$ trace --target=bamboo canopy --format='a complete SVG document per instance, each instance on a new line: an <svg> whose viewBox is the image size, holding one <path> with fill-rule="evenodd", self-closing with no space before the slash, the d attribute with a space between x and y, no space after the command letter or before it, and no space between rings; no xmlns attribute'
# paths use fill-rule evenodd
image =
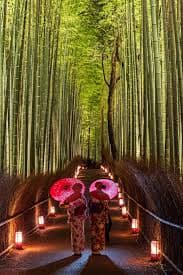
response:
<svg viewBox="0 0 183 275"><path fill-rule="evenodd" d="M76 155L100 160L104 150L108 150L115 160L127 158L144 161L149 165L161 166L179 174L183 171L183 75L182 67L183 57L183 2L179 0L130 0L113 0L109 1L79 0L75 1L67 0L0 0L0 164L1 170L6 171L11 174L21 174L26 177L32 174L53 172L61 168Z"/></svg>

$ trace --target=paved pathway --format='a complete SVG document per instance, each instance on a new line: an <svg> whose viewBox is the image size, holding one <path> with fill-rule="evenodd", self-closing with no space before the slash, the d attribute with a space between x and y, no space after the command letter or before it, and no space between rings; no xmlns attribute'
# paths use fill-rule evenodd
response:
<svg viewBox="0 0 183 275"><path fill-rule="evenodd" d="M139 275L144 274L153 274L151 275L161 274L158 265L151 263L149 259L149 252L146 248L139 244L135 236L132 236L129 226L128 221L122 220L119 208L116 201L112 201L110 206L113 223L111 235L111 240L110 245L107 245L106 250L99 256L91 256L89 244L89 233L87 233L87 247L82 257L72 256L70 245L70 236L69 227L66 221L66 214L65 209L61 209L59 215L55 218L50 220L46 230L33 234L26 243L25 248L23 251L12 250L0 263L0 275L7 275L12 274L23 275L52 274L57 275L61 274L66 275L86 275L119 274L130 275L135 274ZM88 170L86 171L82 171L80 177L87 185L97 178L105 177L106 175L102 174L100 170ZM89 232L88 221L86 224L86 232Z"/></svg>

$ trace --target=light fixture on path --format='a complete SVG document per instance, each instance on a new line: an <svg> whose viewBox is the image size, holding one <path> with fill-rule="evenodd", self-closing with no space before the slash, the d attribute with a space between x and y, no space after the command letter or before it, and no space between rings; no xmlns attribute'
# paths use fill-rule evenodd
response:
<svg viewBox="0 0 183 275"><path fill-rule="evenodd" d="M55 217L56 215L55 206L51 206L50 209L49 217L50 216L51 217Z"/></svg>
<svg viewBox="0 0 183 275"><path fill-rule="evenodd" d="M131 225L132 231L132 233L137 234L135 233L139 233L139 223L137 219L133 218L132 221Z"/></svg>
<svg viewBox="0 0 183 275"><path fill-rule="evenodd" d="M39 216L38 219L38 228L41 229L45 229L45 225L44 216Z"/></svg>
<svg viewBox="0 0 183 275"><path fill-rule="evenodd" d="M119 206L122 207L125 203L124 198L120 198L119 201Z"/></svg>
<svg viewBox="0 0 183 275"><path fill-rule="evenodd" d="M124 204L124 206L122 206L122 216L123 218L127 218L128 216L127 208Z"/></svg>
<svg viewBox="0 0 183 275"><path fill-rule="evenodd" d="M160 260L160 242L157 240L152 240L151 243L151 259L152 261L156 261Z"/></svg>
<svg viewBox="0 0 183 275"><path fill-rule="evenodd" d="M24 248L22 246L23 242L23 235L21 231L17 231L16 233L15 231L15 248L21 250Z"/></svg>

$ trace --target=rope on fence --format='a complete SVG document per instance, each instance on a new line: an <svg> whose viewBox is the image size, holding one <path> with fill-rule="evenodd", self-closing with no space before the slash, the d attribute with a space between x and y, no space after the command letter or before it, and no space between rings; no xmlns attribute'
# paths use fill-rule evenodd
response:
<svg viewBox="0 0 183 275"><path fill-rule="evenodd" d="M131 200L143 210L150 215L162 223L178 229L183 231L183 226L175 224L171 222L165 220L161 218L149 210L145 208L134 199L126 192L124 190L124 192L128 197Z"/></svg>
<svg viewBox="0 0 183 275"><path fill-rule="evenodd" d="M45 203L50 199L48 198L42 201L38 202L32 206L26 209L20 213L0 223L0 227L5 226L3 225L7 224L12 221L20 217L29 211L35 208L35 207Z"/></svg>
<svg viewBox="0 0 183 275"><path fill-rule="evenodd" d="M145 208L134 199L126 192L124 190L124 192L130 200L132 200L137 206L150 215L156 219L161 223L165 224L178 229L181 230L183 230L183 226L178 225L165 220L159 217L147 209ZM183 274L183 271L177 267L175 263L165 254L162 251L161 253L163 256L173 267L179 274ZM145 232L141 232L147 242L150 243L150 241L144 233Z"/></svg>

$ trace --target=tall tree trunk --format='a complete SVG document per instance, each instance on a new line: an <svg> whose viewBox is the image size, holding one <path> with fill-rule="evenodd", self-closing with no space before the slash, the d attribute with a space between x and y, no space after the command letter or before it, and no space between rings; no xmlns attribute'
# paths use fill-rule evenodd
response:
<svg viewBox="0 0 183 275"><path fill-rule="evenodd" d="M104 79L108 87L108 110L107 114L108 124L108 129L109 141L111 149L112 156L115 161L117 158L117 148L115 142L113 126L112 119L113 121L113 102L116 85L120 78L121 77L117 76L117 66L119 62L119 34L116 38L113 51L112 53L111 62L111 68L110 79L109 84L107 81L104 70L104 63L103 65L104 58L104 54L102 57L102 64L104 76Z"/></svg>

